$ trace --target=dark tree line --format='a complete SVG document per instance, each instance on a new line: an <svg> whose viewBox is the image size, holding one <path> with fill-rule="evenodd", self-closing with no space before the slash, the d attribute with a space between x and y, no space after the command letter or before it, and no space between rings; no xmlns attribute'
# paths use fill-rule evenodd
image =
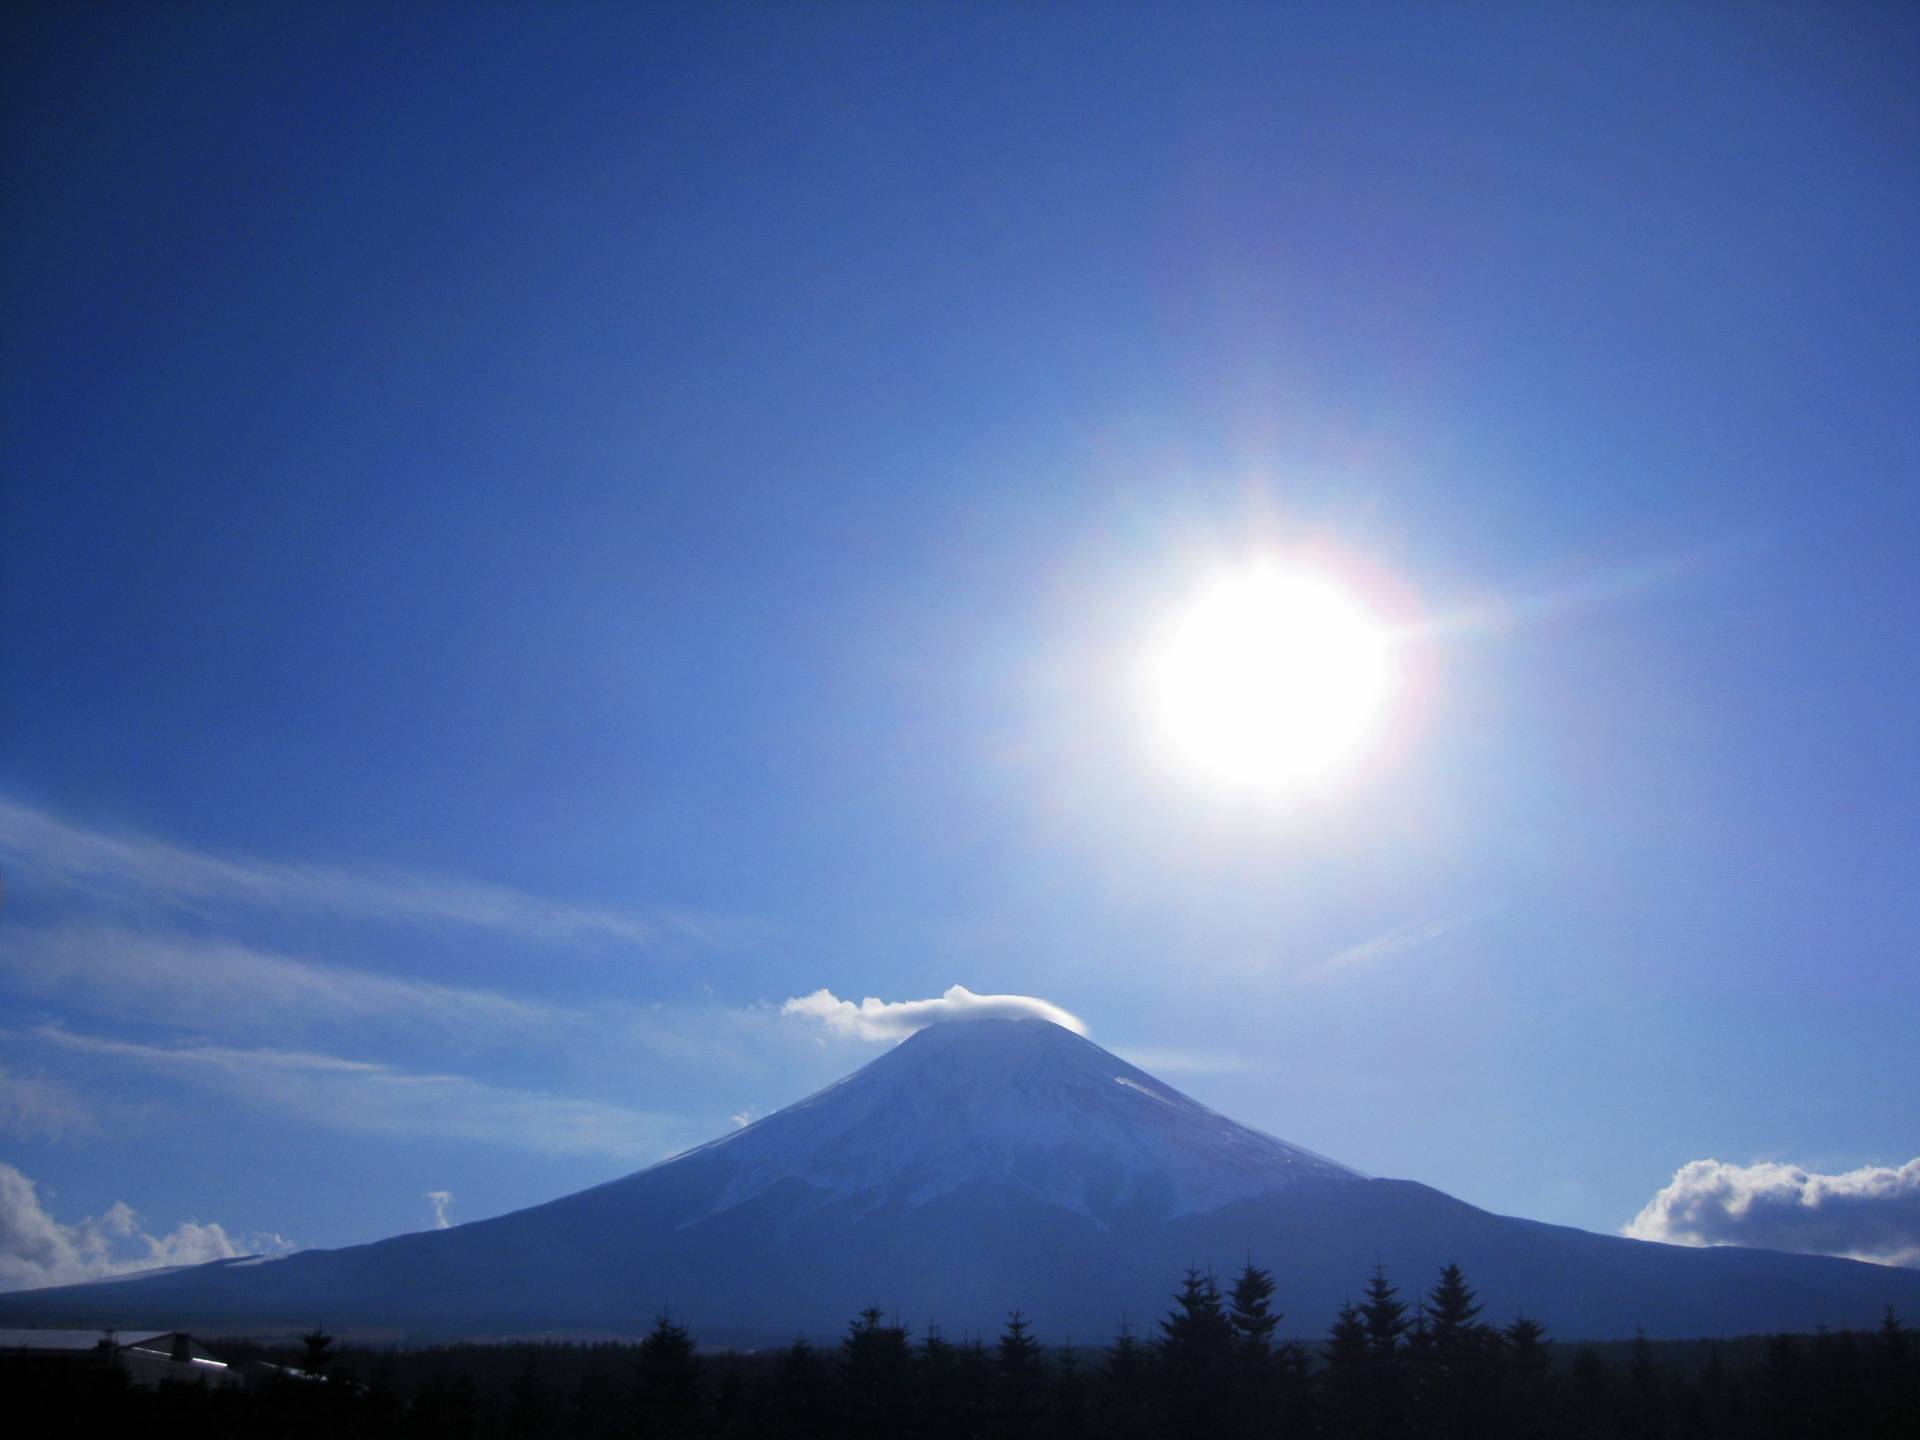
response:
<svg viewBox="0 0 1920 1440"><path fill-rule="evenodd" d="M430 1351L336 1352L318 1331L281 1359L302 1371L241 1392L178 1387L136 1392L109 1371L10 1370L4 1380L17 1411L59 1417L41 1433L92 1435L135 1424L145 1435L335 1437L376 1440L806 1440L818 1437L1032 1440L1252 1440L1288 1436L1343 1440L1705 1437L1903 1437L1920 1436L1920 1347L1890 1311L1880 1329L1739 1342L1558 1348L1532 1319L1493 1328L1458 1266L1446 1265L1426 1294L1404 1301L1380 1266L1316 1343L1280 1338L1273 1277L1248 1263L1224 1292L1212 1274L1189 1270L1167 1314L1143 1336L1126 1326L1101 1350L1046 1349L1017 1309L996 1339L913 1333L875 1308L860 1313L832 1348L799 1340L774 1354L699 1354L688 1328L664 1316L638 1346L462 1346Z"/></svg>

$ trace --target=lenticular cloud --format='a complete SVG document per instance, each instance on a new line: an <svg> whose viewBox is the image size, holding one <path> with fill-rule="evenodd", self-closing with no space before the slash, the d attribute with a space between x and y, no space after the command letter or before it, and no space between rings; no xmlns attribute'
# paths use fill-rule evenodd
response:
<svg viewBox="0 0 1920 1440"><path fill-rule="evenodd" d="M1040 998L1016 995L977 995L957 983L938 998L888 1003L869 996L856 1005L852 1001L839 999L826 988L784 1002L781 1014L805 1016L821 1021L833 1033L874 1041L899 1040L932 1024L955 1020L981 1018L1044 1019L1084 1036L1087 1027L1076 1016Z"/></svg>
<svg viewBox="0 0 1920 1440"><path fill-rule="evenodd" d="M1920 1157L1898 1168L1867 1167L1831 1176L1788 1164L1731 1165L1711 1159L1688 1162L1623 1231L1629 1237L1698 1246L1734 1245L1840 1256L1891 1265L1920 1266Z"/></svg>

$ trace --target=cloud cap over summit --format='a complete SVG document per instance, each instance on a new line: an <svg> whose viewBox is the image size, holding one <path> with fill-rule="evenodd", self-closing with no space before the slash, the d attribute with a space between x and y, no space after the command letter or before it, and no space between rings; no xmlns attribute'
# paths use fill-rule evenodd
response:
<svg viewBox="0 0 1920 1440"><path fill-rule="evenodd" d="M1088 1029L1078 1017L1041 998L1018 995L979 995L956 983L938 998L892 1002L867 997L858 1004L838 998L827 988L785 1001L780 1013L817 1018L833 1033L874 1041L900 1040L932 1024L965 1019L1042 1019L1084 1036Z"/></svg>

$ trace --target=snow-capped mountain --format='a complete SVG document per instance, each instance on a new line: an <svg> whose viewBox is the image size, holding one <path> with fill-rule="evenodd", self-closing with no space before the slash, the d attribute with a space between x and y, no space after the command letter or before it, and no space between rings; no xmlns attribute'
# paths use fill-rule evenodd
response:
<svg viewBox="0 0 1920 1440"><path fill-rule="evenodd" d="M710 1214L730 1209L788 1179L804 1184L816 1203L853 1199L868 1210L896 1204L909 1209L983 1180L1089 1218L1104 1227L1128 1216L1168 1217L1202 1212L1309 1179L1360 1178L1356 1172L1219 1115L1068 1030L1043 1021L973 1020L931 1026L878 1060L806 1100L669 1163L724 1156L730 1175Z"/></svg>
<svg viewBox="0 0 1920 1440"><path fill-rule="evenodd" d="M1047 1339L1104 1340L1121 1321L1151 1322L1188 1265L1232 1270L1249 1258L1274 1271L1287 1328L1317 1335L1380 1261L1411 1296L1449 1260L1460 1263L1496 1322L1524 1310L1564 1337L1720 1334L1876 1323L1884 1306L1920 1316L1920 1272L1755 1250L1690 1250L1495 1216L1413 1182L1374 1179L1227 1119L1077 1035L1043 1020L976 1019L933 1025L840 1082L744 1129L626 1178L506 1216L335 1251L227 1262L110 1282L0 1296L0 1323L222 1330L313 1325L418 1338L584 1331L640 1332L669 1308L706 1340L777 1344L799 1331L830 1338L866 1305L951 1332L992 1330L1018 1305Z"/></svg>

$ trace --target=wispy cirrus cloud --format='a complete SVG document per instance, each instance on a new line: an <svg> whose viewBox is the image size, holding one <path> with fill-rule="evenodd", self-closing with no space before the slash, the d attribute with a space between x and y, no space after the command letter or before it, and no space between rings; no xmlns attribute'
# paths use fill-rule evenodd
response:
<svg viewBox="0 0 1920 1440"><path fill-rule="evenodd" d="M184 1080L218 1092L232 1102L340 1130L395 1136L428 1136L512 1147L541 1154L601 1156L626 1162L658 1160L699 1139L680 1118L596 1101L507 1088L458 1074L409 1071L393 1065L316 1052L214 1045L159 1045L77 1033L58 1025L44 1025L33 1032L41 1041L99 1062L117 1062Z"/></svg>
<svg viewBox="0 0 1920 1440"><path fill-rule="evenodd" d="M807 1017L821 1021L830 1032L872 1041L901 1039L931 1024L967 1018L1040 1018L1084 1035L1087 1027L1077 1017L1045 1000L1021 995L977 995L957 983L938 998L888 1003L869 996L858 1004L837 998L826 988L784 1002L780 1013Z"/></svg>
<svg viewBox="0 0 1920 1440"><path fill-rule="evenodd" d="M254 1033L264 1025L281 1033L388 1024L467 1041L535 1039L577 1022L577 1017L560 1008L495 993L293 958L216 937L150 933L106 924L14 929L9 944L9 979L14 987L65 998L81 996L91 1011L134 1016L214 1033Z"/></svg>
<svg viewBox="0 0 1920 1440"><path fill-rule="evenodd" d="M1696 1246L1732 1245L1841 1256L1898 1266L1920 1266L1920 1157L1898 1167L1870 1166L1836 1174L1822 1174L1789 1164L1771 1162L1742 1166L1705 1158L1685 1164L1621 1232L1633 1238Z"/></svg>
<svg viewBox="0 0 1920 1440"><path fill-rule="evenodd" d="M72 1140L94 1135L99 1129L93 1110L77 1093L55 1080L40 1076L17 1074L0 1065L0 1133L28 1140Z"/></svg>
<svg viewBox="0 0 1920 1440"><path fill-rule="evenodd" d="M1479 918L1485 912L1473 911L1401 924L1368 939L1345 948L1309 967L1304 973L1307 979L1328 979L1370 965L1395 954L1411 950L1431 942Z"/></svg>
<svg viewBox="0 0 1920 1440"><path fill-rule="evenodd" d="M186 1222L159 1236L142 1229L138 1212L119 1201L97 1217L85 1217L72 1223L60 1223L43 1205L33 1180L11 1165L0 1163L0 1291L84 1282L146 1269L192 1264L253 1254L280 1255L297 1248L275 1233L233 1234L217 1223Z"/></svg>
<svg viewBox="0 0 1920 1440"><path fill-rule="evenodd" d="M391 924L473 927L546 944L608 943L642 947L670 933L714 944L741 921L679 914L650 916L544 898L514 888L442 875L422 874L386 867L349 867L216 854L147 837L115 835L69 823L41 811L0 796L0 852L23 872L112 902L149 904L196 911L236 907L319 912Z"/></svg>

